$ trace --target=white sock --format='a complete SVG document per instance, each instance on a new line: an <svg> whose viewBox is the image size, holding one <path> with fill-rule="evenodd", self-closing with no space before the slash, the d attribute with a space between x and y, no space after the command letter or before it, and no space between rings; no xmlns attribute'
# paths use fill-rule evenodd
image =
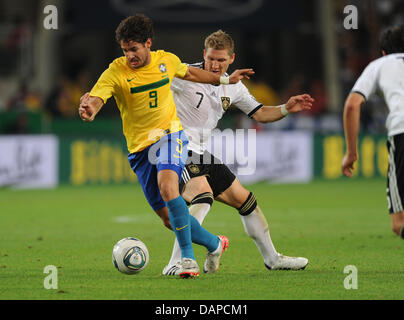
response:
<svg viewBox="0 0 404 320"><path fill-rule="evenodd" d="M253 212L246 216L240 216L246 233L253 239L259 250L264 260L264 263L269 266L273 265L278 259L278 254L273 244L270 236L268 224L266 219L258 205Z"/></svg>
<svg viewBox="0 0 404 320"><path fill-rule="evenodd" d="M211 205L206 203L198 203L190 206L189 209L190 214L194 216L198 221L201 225L204 219L209 211L211 207ZM169 265L174 265L176 262L181 261L181 251L177 239L175 239L175 240L171 257L169 263Z"/></svg>

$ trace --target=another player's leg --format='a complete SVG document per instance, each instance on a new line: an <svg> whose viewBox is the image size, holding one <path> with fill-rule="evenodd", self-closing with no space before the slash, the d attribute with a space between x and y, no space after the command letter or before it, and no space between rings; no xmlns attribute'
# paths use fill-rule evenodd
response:
<svg viewBox="0 0 404 320"><path fill-rule="evenodd" d="M201 225L205 217L209 211L213 202L213 196L211 188L207 180L205 175L209 173L210 165L196 165L192 164L187 166L182 175L181 185L182 195L187 202L192 204L189 208L190 213L196 220L192 220L195 224L192 229L192 238L194 243L198 243L197 235L200 233L193 230L198 228L196 221ZM227 249L229 242L227 238L223 236L219 236L220 241L216 244L214 250L208 250L207 257L205 264L209 265L209 269L211 273L218 271L221 255ZM176 240L169 264L163 269L163 275L174 275L179 272L178 261L180 256L178 244ZM198 164L201 164L198 159Z"/></svg>
<svg viewBox="0 0 404 320"><path fill-rule="evenodd" d="M185 187L181 189L186 200L192 203L190 210L194 211L194 207L198 206L195 210L195 214L204 218L208 212L213 201L214 196L218 194L230 186L233 179L222 173L221 169L217 170L217 166L224 166L221 162L208 152L206 152L202 155L191 154L192 162L184 170L181 184L185 183ZM229 240L224 236L219 236L220 240L215 251L208 250L204 265L204 273L214 273L219 270L220 262L223 253L229 246ZM215 179L211 180L214 175Z"/></svg>
<svg viewBox="0 0 404 320"><path fill-rule="evenodd" d="M198 177L192 178L186 186L183 194L182 195L185 200L191 204L189 208L189 212L192 216L196 218L201 226L203 221L210 209L213 202L213 195L211 189L204 176ZM179 264L181 257L181 253L177 238L175 239L171 257L169 263L163 270L162 275L175 275L180 271Z"/></svg>
<svg viewBox="0 0 404 320"><path fill-rule="evenodd" d="M277 252L272 242L267 221L258 204L253 193L245 189L241 184L237 178L230 187L217 197L218 200L238 209L246 234L253 239L259 250L263 258L266 267L271 270L280 269L295 270L304 269L308 263L307 258L297 257L291 257L285 256Z"/></svg>
<svg viewBox="0 0 404 320"><path fill-rule="evenodd" d="M175 188L176 184L178 185L178 176L176 172L172 170L166 169L158 172L158 184L161 195L168 209L169 218L172 228L175 233L180 245L182 256L182 258L190 258L195 260L195 258L192 246L191 229L190 219L189 215L188 208L183 198L179 195L178 188Z"/></svg>
<svg viewBox="0 0 404 320"><path fill-rule="evenodd" d="M388 183L389 187L387 189L387 196L391 221L391 227L393 232L398 236L404 239L404 211L402 211L401 199L398 193L398 189L394 186L393 186L390 178L388 178Z"/></svg>
<svg viewBox="0 0 404 320"><path fill-rule="evenodd" d="M224 236L215 236L215 242L210 242L210 247L206 243L206 236L203 236L203 232L208 233L204 228L200 228L204 218L209 210L210 209L206 209L212 205L205 199L204 202L192 204L189 210L191 217L191 230L192 242L197 244L204 245L208 250L207 255L214 257L218 256L219 260L214 265L218 265L221 256L223 252L227 249L228 245L228 239ZM179 244L177 239L175 239L174 245L172 253L169 264L163 269L163 275L176 275L180 273L181 252ZM215 272L219 269L214 267ZM219 241L216 241L217 237Z"/></svg>
<svg viewBox="0 0 404 320"><path fill-rule="evenodd" d="M213 197L217 193L211 189L211 186L206 177L214 174L215 163L216 160L210 153L206 152L203 156L198 155L200 161L198 166L194 164L186 167L184 170L183 178L186 176L191 179L185 179L186 183L183 192L183 197L192 203L190 210L195 211L196 214L204 218L208 212L213 201ZM229 247L229 240L224 236L219 236L219 241L215 250L208 250L204 265L204 273L214 273L219 270L220 262L223 252ZM222 186L227 187L225 180ZM194 210L193 206L199 206ZM193 159L194 162L197 159Z"/></svg>
<svg viewBox="0 0 404 320"><path fill-rule="evenodd" d="M157 166L159 186L161 195L166 203L169 212L169 216L172 227L177 237L181 251L182 261L184 271L179 275L185 277L199 275L199 272L189 271L188 265L197 265L192 247L192 242L203 245L211 252L215 250L220 244L220 239L203 228L194 217L189 214L188 208L184 200L179 194L179 180L187 158L187 151L186 147L187 143L186 136L182 131L168 135L160 140L159 155ZM190 263L191 259L194 262Z"/></svg>
<svg viewBox="0 0 404 320"><path fill-rule="evenodd" d="M397 235L404 239L404 208L403 204L404 202L404 134L389 137L387 141L387 147L389 154L389 162L387 180L387 193L388 209L390 214L392 231Z"/></svg>
<svg viewBox="0 0 404 320"><path fill-rule="evenodd" d="M404 239L404 211L400 211L400 212L390 214L391 219L391 223L392 231L397 235Z"/></svg>
<svg viewBox="0 0 404 320"><path fill-rule="evenodd" d="M178 177L177 173L171 170L163 170L158 174L156 165L151 162L149 155L150 147L143 151L129 155L129 161L132 169L136 174L141 185L146 198L148 202L153 209L162 219L165 225L175 231L176 226L169 218L169 210L174 211L175 223L189 226L184 229L180 236L183 247L184 258L195 262L192 269L189 262L186 263L188 270L187 276L195 276L199 275L199 268L195 260L191 241L188 209L183 199L179 196L178 187ZM174 188L170 186L174 184Z"/></svg>
<svg viewBox="0 0 404 320"><path fill-rule="evenodd" d="M211 190L207 182L205 177L192 178L192 179L186 183L185 190L183 193L184 199L191 203L190 212L192 212L191 218L192 238L193 242L205 246L208 250L208 252L213 252L219 247L220 243L219 238L215 235L215 241L213 241L210 235L201 225L202 222L209 210L213 202L213 195L211 194ZM186 167L183 172L187 171ZM210 238L209 242L206 241Z"/></svg>

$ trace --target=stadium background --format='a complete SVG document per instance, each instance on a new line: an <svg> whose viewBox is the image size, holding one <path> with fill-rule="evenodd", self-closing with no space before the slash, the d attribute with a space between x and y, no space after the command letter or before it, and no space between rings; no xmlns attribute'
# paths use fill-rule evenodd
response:
<svg viewBox="0 0 404 320"><path fill-rule="evenodd" d="M344 150L342 122L343 102L355 80L369 61L379 56L378 47L379 34L386 27L402 20L403 3L399 1L307 1L289 0L278 2L257 0L216 2L210 1L175 1L163 6L156 1L76 1L4 1L0 2L0 141L3 145L0 178L0 185L33 185L28 180L42 175L40 159L54 157L54 171L57 176L42 185L54 186L60 183L79 184L134 182L135 178L127 165L125 145L123 140L119 115L113 99L108 102L93 124L83 124L78 117L77 110L80 96L89 89L111 60L122 54L114 39L114 30L121 19L132 12L143 12L151 16L155 23L155 36L153 48L174 52L185 62L193 63L202 59L203 41L208 34L220 28L230 33L236 42L236 61L230 68L253 67L257 74L246 84L253 95L263 104L276 105L284 102L292 95L307 92L317 99L311 111L288 117L281 121L264 125L255 123L235 109L230 109L220 123L219 128L257 129L257 134L277 135L271 139L282 139L290 148L283 155L260 166L269 168L280 159L297 162L304 158L308 162L304 178L290 176L285 181L307 182L314 178L336 179L341 178L339 166ZM360 177L385 177L387 165L384 123L387 109L380 99L374 98L363 108L361 120L362 137L359 147L362 155L356 175ZM308 150L294 153L293 140L281 135L291 131L309 133ZM346 30L343 25L345 5L354 4L358 10L358 29ZM47 30L44 26L44 6L54 4L58 10L58 30ZM53 146L33 147L38 139L25 142L21 137L28 135L53 135ZM30 170L14 167L20 156L31 162ZM282 181L282 172L275 175L258 175L262 179ZM37 153L43 149L49 151L41 156ZM48 154L53 147L57 155Z"/></svg>

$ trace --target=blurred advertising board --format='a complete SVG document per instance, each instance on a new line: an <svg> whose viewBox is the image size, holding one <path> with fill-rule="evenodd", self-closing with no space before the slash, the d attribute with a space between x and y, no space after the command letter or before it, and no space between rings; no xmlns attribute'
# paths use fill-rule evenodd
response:
<svg viewBox="0 0 404 320"><path fill-rule="evenodd" d="M52 188L60 183L73 185L134 183L138 180L129 165L125 141L120 136L105 138L101 135L92 135L84 138L67 135L58 136L57 135L0 135L0 187L25 188ZM314 178L332 180L345 178L341 172L341 162L345 151L344 136L340 134L314 134L308 131L271 131L258 132L251 130L214 130L212 138L208 144L208 150L228 166L243 184L265 181L272 183L308 183ZM355 166L353 178L382 178L387 176L388 158L385 135L360 135L358 142L359 158Z"/></svg>
<svg viewBox="0 0 404 320"><path fill-rule="evenodd" d="M63 183L68 183L76 186L90 184L119 184L123 183L136 182L137 178L131 169L127 158L128 154L123 138L101 138L101 136L95 136L90 138L72 138L62 137L60 140L60 181Z"/></svg>
<svg viewBox="0 0 404 320"><path fill-rule="evenodd" d="M50 188L58 185L58 166L59 146L58 138L53 135L5 135L0 137L0 187L25 188Z"/></svg>
<svg viewBox="0 0 404 320"><path fill-rule="evenodd" d="M354 164L353 178L378 178L387 176L388 162L388 155L386 143L386 136L381 134L376 134L372 135L360 135L358 141L358 146L359 160ZM345 150L344 136L341 134L335 134L331 135L314 135L314 176L329 180L338 179L344 177L341 171L341 165Z"/></svg>
<svg viewBox="0 0 404 320"><path fill-rule="evenodd" d="M222 131L214 130L208 149L219 159L228 165L242 183L252 183L262 181L268 181L277 183L294 182L309 182L313 177L313 170L312 166L313 160L312 134L307 132L269 132L257 133L253 130L233 130L227 129ZM60 182L74 185L97 184L115 184L136 182L137 178L129 166L126 147L124 140L117 138L105 138L95 137L86 139L65 137L60 139Z"/></svg>
<svg viewBox="0 0 404 320"><path fill-rule="evenodd" d="M273 183L302 183L311 181L313 177L313 133L302 131L278 131L270 132L268 131L255 133L255 130L237 130L233 140L229 139L230 134L224 130L213 135L209 150L216 156L229 166L229 167L242 183L248 184L263 181L267 181ZM227 143L220 143L225 140Z"/></svg>

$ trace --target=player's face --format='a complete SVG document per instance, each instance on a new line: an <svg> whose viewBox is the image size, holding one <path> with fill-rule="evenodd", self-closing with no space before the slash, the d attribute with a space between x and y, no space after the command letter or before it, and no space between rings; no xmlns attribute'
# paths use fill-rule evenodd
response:
<svg viewBox="0 0 404 320"><path fill-rule="evenodd" d="M235 54L229 55L228 49L223 49L219 50L211 48L204 50L205 70L222 75L226 72L229 66L234 60Z"/></svg>
<svg viewBox="0 0 404 320"><path fill-rule="evenodd" d="M150 58L151 60L150 54L151 40L150 38L144 43L140 43L133 41L126 42L122 41L120 42L121 48L128 61L128 64L131 68L136 69L144 66L150 63Z"/></svg>

